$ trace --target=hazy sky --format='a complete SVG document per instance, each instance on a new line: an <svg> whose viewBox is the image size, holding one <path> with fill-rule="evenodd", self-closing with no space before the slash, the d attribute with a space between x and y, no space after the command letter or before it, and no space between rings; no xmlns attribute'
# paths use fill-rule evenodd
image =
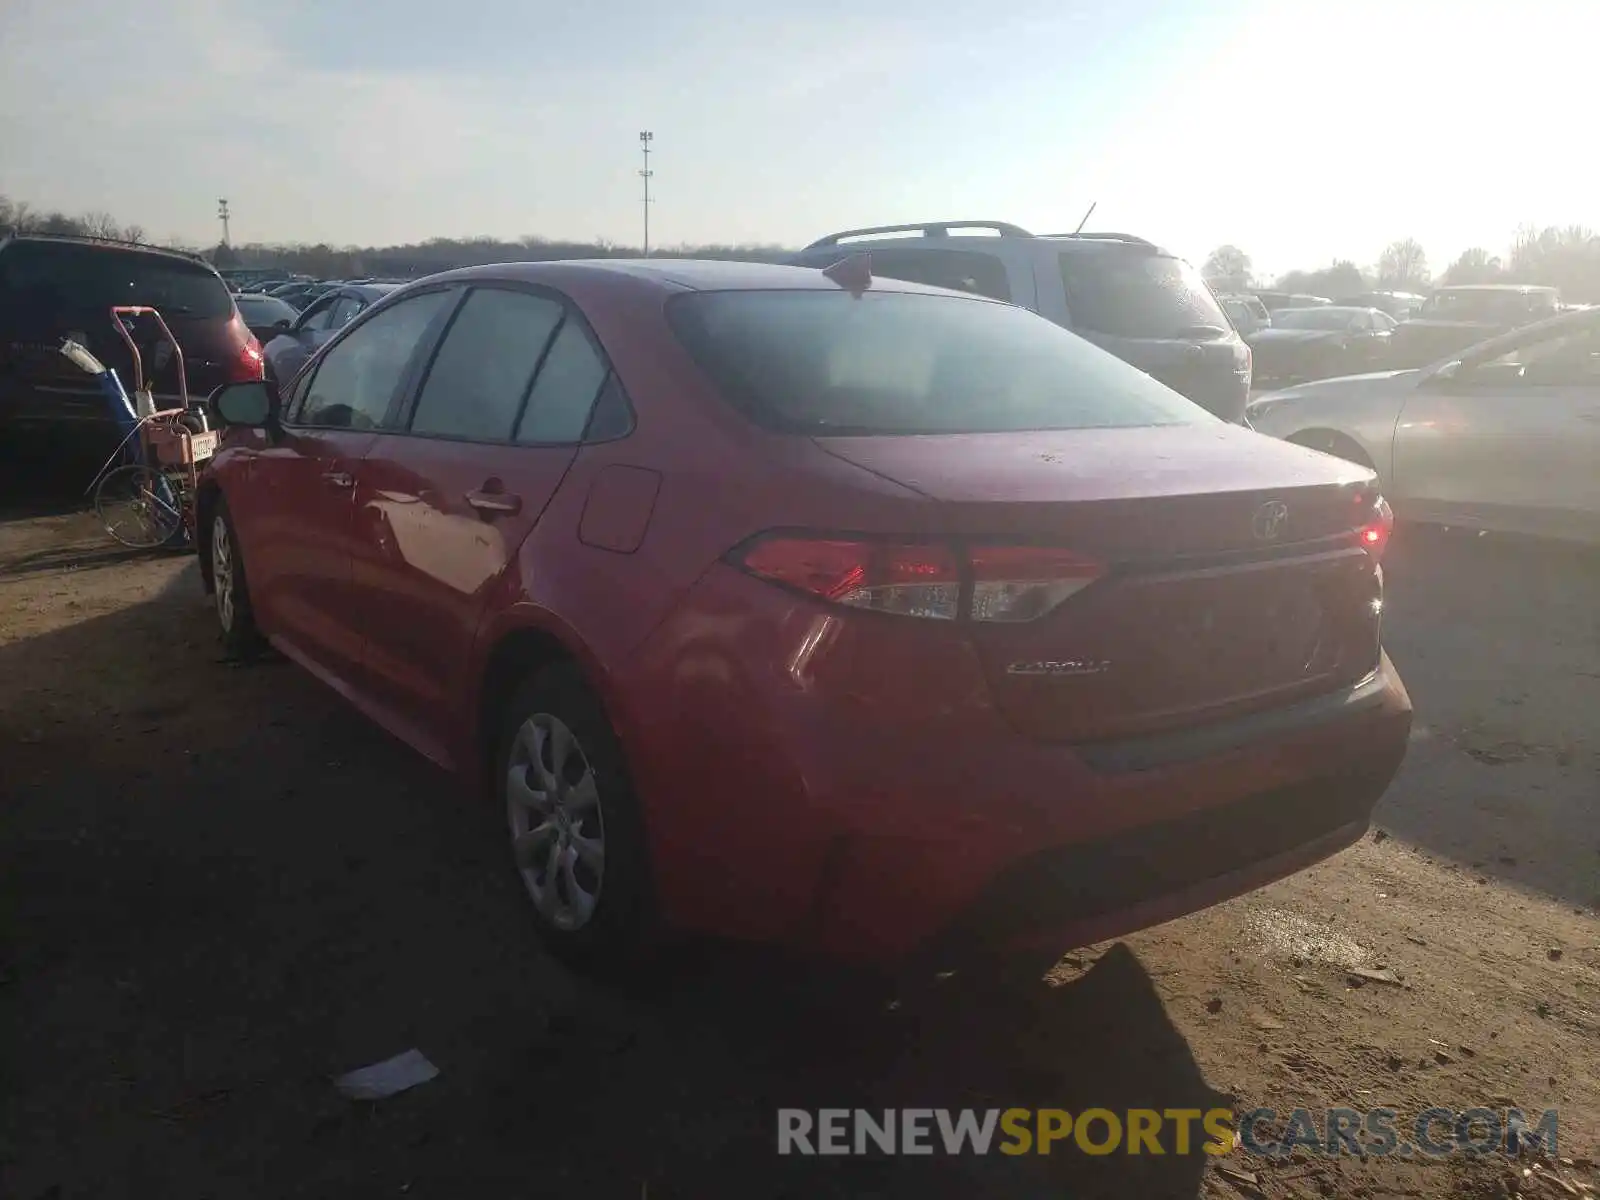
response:
<svg viewBox="0 0 1600 1200"><path fill-rule="evenodd" d="M1266 275L1346 256L1370 264L1389 239L1417 236L1436 270L1470 243L1501 251L1521 222L1600 224L1600 160L1587 137L1600 88L1592 58L1600 33L1600 0L1097 0L1016 0L992 5L963 0L615 0L591 5L525 0L0 0L0 191L44 208L103 209L156 235L215 241L217 197L231 198L234 239L376 244L475 234L639 240L638 130L655 131L653 240L799 243L838 227L913 219L996 217L1048 232L1069 228L1098 200L1093 226L1149 235L1198 260L1222 241L1239 243Z"/></svg>

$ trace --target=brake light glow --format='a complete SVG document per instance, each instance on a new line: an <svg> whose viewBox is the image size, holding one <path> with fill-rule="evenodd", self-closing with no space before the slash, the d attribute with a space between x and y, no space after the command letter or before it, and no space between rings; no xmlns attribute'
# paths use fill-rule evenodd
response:
<svg viewBox="0 0 1600 1200"><path fill-rule="evenodd" d="M237 313L228 323L229 332L238 347L237 355L230 365L230 383L264 379L264 357L261 344L245 325Z"/></svg>
<svg viewBox="0 0 1600 1200"><path fill-rule="evenodd" d="M973 546L964 555L943 543L878 541L776 533L756 540L735 557L736 564L756 577L804 592L830 603L889 614L954 621L965 608L972 620L988 622L1024 622L1042 616L1105 573L1101 565L1065 550L1022 546Z"/></svg>
<svg viewBox="0 0 1600 1200"><path fill-rule="evenodd" d="M1373 497L1368 519L1357 528L1357 541L1375 560L1381 560L1392 534L1395 522L1391 507L1381 495Z"/></svg>

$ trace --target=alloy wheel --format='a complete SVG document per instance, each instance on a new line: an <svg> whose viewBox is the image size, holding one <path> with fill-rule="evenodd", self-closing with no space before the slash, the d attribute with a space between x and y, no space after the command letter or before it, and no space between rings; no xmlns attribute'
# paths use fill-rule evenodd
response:
<svg viewBox="0 0 1600 1200"><path fill-rule="evenodd" d="M213 588L218 618L224 632L232 632L235 612L233 555L226 522L220 514L213 521L212 553Z"/></svg>
<svg viewBox="0 0 1600 1200"><path fill-rule="evenodd" d="M505 784L508 818L516 867L539 913L555 929L572 932L585 926L592 919L600 896L605 864L604 822L593 768L573 731L558 716L536 712L519 727L511 751Z"/></svg>

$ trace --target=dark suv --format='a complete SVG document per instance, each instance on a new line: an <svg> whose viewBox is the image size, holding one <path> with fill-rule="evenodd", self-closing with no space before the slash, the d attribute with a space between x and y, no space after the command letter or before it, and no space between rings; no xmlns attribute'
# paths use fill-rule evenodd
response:
<svg viewBox="0 0 1600 1200"><path fill-rule="evenodd" d="M260 341L247 329L223 280L203 259L178 252L89 238L49 235L14 235L0 239L0 435L9 439L33 433L108 435L116 426L94 381L57 351L69 334L120 374L131 390L131 358L108 313L112 305L146 305L158 309L181 345L190 401L200 402L222 383L262 378ZM178 362L151 321L134 318L128 324L159 406L176 404Z"/></svg>
<svg viewBox="0 0 1600 1200"><path fill-rule="evenodd" d="M1012 224L991 221L957 221L867 228L836 233L812 243L792 260L796 265L826 267L853 251L869 251L875 275L976 293L1027 307L1120 357L1227 421L1241 421L1250 385L1252 356L1212 292L1190 264L1143 238L1117 233L1034 234Z"/></svg>

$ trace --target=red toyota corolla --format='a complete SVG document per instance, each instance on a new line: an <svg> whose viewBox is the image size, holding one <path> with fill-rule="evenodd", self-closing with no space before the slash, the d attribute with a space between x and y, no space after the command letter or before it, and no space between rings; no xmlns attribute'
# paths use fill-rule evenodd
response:
<svg viewBox="0 0 1600 1200"><path fill-rule="evenodd" d="M892 960L924 948L1067 949L1207 906L1309 865L1358 839L1407 746L1411 705L1380 645L1381 567L1390 518L1369 470L1223 423L1123 362L1020 307L871 276L862 257L828 270L687 261L521 263L447 272L395 292L341 332L279 396L269 382L228 385L212 398L228 433L200 499L200 562L229 648L243 654L267 639L401 739L505 805L515 861L549 944L580 959L619 960L671 927Z"/></svg>

